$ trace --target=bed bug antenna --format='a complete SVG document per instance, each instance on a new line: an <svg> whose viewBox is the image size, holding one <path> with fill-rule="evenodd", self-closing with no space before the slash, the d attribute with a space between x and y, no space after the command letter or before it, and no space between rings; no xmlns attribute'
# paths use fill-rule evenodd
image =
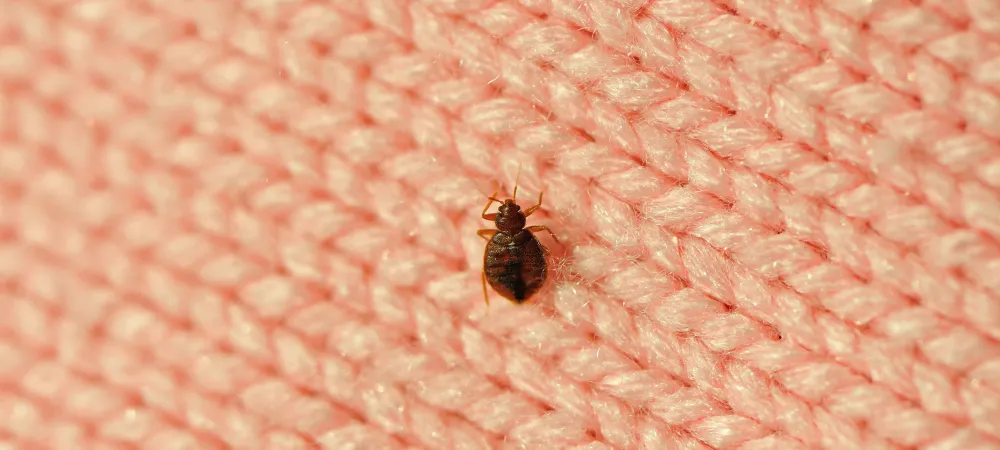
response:
<svg viewBox="0 0 1000 450"><path fill-rule="evenodd" d="M518 170L516 174L515 181L515 185L513 190L512 199L515 203L516 201L516 195L518 186L519 178L521 171L522 164L519 162Z"/></svg>

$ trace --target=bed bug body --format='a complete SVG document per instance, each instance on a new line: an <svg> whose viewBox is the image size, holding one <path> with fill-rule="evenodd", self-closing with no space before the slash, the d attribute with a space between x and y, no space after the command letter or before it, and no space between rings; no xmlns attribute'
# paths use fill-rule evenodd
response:
<svg viewBox="0 0 1000 450"><path fill-rule="evenodd" d="M548 252L535 236L533 232L546 231L558 242L554 234L545 226L525 226L527 217L539 209L542 202L542 194L539 195L537 204L523 211L516 202L516 194L517 188L515 184L513 197L502 201L496 198L497 192L492 195L482 213L483 220L494 220L497 229L480 229L477 234L488 241L484 252L484 262L482 276L484 298L488 306L487 283L500 295L518 304L526 302L544 285L548 274L546 257ZM494 202L501 203L497 213L485 213Z"/></svg>

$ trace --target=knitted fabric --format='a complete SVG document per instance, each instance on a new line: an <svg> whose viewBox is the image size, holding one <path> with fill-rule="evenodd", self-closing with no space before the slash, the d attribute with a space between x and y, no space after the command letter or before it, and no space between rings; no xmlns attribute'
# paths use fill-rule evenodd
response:
<svg viewBox="0 0 1000 450"><path fill-rule="evenodd" d="M121 449L832 449L1000 449L1000 1L989 0L0 0L0 448ZM550 226L562 244L538 233L551 252L547 286L526 305L516 306L491 291L488 308L482 295L482 209L493 190L509 196L516 180L522 209L545 197L528 224Z"/></svg>

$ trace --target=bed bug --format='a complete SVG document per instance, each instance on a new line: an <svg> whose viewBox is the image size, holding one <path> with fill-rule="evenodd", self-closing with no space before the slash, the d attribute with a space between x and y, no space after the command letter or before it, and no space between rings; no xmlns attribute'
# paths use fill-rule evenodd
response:
<svg viewBox="0 0 1000 450"><path fill-rule="evenodd" d="M498 191L489 197L489 201L482 212L482 219L494 221L496 229L481 229L476 233L487 241L484 253L484 261L482 277L484 300L489 305L487 283L500 295L517 304L522 304L531 298L544 284L547 278L548 270L546 258L548 251L537 239L533 232L547 231L558 244L559 242L554 233L544 225L526 226L526 218L539 209L542 203L543 193L539 193L537 204L523 211L516 202L517 186L516 182L511 198L502 201L496 198ZM493 202L501 203L497 213L486 214Z"/></svg>

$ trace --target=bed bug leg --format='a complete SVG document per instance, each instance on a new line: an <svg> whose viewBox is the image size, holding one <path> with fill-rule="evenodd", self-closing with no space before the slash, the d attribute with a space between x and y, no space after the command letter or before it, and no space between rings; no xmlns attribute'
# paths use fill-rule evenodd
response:
<svg viewBox="0 0 1000 450"><path fill-rule="evenodd" d="M554 233L547 226L541 225L537 225L535 226L530 226L525 228L525 229L534 233L537 232L544 231L550 234L550 235L555 242L561 245L561 243Z"/></svg>
<svg viewBox="0 0 1000 450"><path fill-rule="evenodd" d="M495 192L489 197L489 201L484 208L482 212L482 218L486 220L490 220L491 221L496 219L497 213L492 213L488 214L486 213L491 205L495 202L499 203L503 203L495 197L500 192Z"/></svg>
<svg viewBox="0 0 1000 450"><path fill-rule="evenodd" d="M477 235L478 235L488 242L490 241L495 234L499 232L499 230L493 229L481 229L477 231ZM485 269L481 272L482 278L482 284L483 288L484 300L488 308L489 305L489 299L487 289L487 284L486 273Z"/></svg>
<svg viewBox="0 0 1000 450"><path fill-rule="evenodd" d="M482 285L484 297L484 300L487 306L488 308L489 306L489 298L487 288L487 282L485 270L482 273Z"/></svg>
<svg viewBox="0 0 1000 450"><path fill-rule="evenodd" d="M542 204L543 194L543 192L540 192L539 195L538 200L536 205L530 207L524 211L525 217L527 217L540 208Z"/></svg>

